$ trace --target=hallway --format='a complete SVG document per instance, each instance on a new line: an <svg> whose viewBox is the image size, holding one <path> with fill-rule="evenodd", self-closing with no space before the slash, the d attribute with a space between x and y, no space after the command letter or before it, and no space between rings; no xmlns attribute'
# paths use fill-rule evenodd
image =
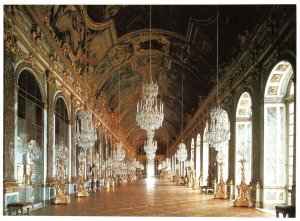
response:
<svg viewBox="0 0 300 221"><path fill-rule="evenodd" d="M83 198L71 198L70 204L66 205L57 205L45 207L32 212L31 215L55 216L176 216L183 217L187 216L194 217L276 217L256 209L250 208L233 207L233 201L213 199L213 195L201 194L197 191L192 190L184 186L177 186L171 182L158 179L141 179L139 180L130 182L124 186L112 188L108 190L105 189L95 193L91 193L89 197Z"/></svg>

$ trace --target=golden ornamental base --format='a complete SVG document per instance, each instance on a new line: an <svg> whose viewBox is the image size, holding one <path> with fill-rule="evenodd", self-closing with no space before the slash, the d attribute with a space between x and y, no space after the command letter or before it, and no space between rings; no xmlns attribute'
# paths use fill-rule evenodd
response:
<svg viewBox="0 0 300 221"><path fill-rule="evenodd" d="M18 192L19 190L19 186L17 182L13 180L4 180L4 188L3 188L5 193L7 193Z"/></svg>
<svg viewBox="0 0 300 221"><path fill-rule="evenodd" d="M89 196L89 193L86 191L80 191L82 192L78 192L74 195L78 198L79 197L85 197Z"/></svg>
<svg viewBox="0 0 300 221"><path fill-rule="evenodd" d="M55 204L69 204L70 202L70 200L68 196L63 196L59 197L56 197L53 202Z"/></svg>
<svg viewBox="0 0 300 221"><path fill-rule="evenodd" d="M196 184L195 183L192 187L192 190L200 190L200 186Z"/></svg>
<svg viewBox="0 0 300 221"><path fill-rule="evenodd" d="M241 199L237 199L233 202L234 206L245 207L253 207L253 204L251 200Z"/></svg>
<svg viewBox="0 0 300 221"><path fill-rule="evenodd" d="M228 199L228 198L227 194L223 193L215 193L214 196L215 199Z"/></svg>
<svg viewBox="0 0 300 221"><path fill-rule="evenodd" d="M253 204L250 198L252 187L251 185L247 185L246 183L245 174L245 167L246 161L243 157L240 161L242 165L241 169L242 173L242 175L241 184L236 186L238 190L238 196L234 202L233 201L234 206L238 206L253 207Z"/></svg>

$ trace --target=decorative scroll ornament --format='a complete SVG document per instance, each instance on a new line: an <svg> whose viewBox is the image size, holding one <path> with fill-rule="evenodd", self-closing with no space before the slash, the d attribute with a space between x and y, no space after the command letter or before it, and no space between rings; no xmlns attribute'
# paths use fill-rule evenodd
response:
<svg viewBox="0 0 300 221"><path fill-rule="evenodd" d="M178 149L176 153L176 158L177 156L178 161L183 162L187 159L188 154L187 153L186 145L182 142L181 142L178 147Z"/></svg>
<svg viewBox="0 0 300 221"><path fill-rule="evenodd" d="M88 110L81 110L78 115L78 123L76 133L76 141L79 146L85 151L89 148L93 146L97 138L96 130L93 123L92 118L92 112Z"/></svg>

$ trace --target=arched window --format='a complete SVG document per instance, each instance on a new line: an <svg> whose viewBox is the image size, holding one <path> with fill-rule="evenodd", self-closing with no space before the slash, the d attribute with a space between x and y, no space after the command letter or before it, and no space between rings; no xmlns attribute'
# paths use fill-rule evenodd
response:
<svg viewBox="0 0 300 221"><path fill-rule="evenodd" d="M203 185L206 186L207 186L209 173L208 174L209 168L209 144L208 144L206 139L206 135L208 128L208 123L206 123L206 124L203 137L203 167L202 165L203 171L202 169Z"/></svg>
<svg viewBox="0 0 300 221"><path fill-rule="evenodd" d="M65 102L62 97L60 97L56 100L55 111L55 145L63 144L66 146L68 146L69 123L68 114Z"/></svg>
<svg viewBox="0 0 300 221"><path fill-rule="evenodd" d="M19 183L33 183L38 184L43 182L43 129L44 125L43 116L43 104L41 92L39 85L34 76L31 72L27 70L23 70L19 75L18 84L18 90L17 113L18 118L17 119L17 145L21 145L21 146L26 149L22 149L26 152L17 152L16 158L17 164L17 178ZM32 141L36 141L37 151L31 152L32 155L29 154L29 149L28 142ZM42 200L38 195L37 191L39 191L39 187L38 185L35 194L35 202ZM27 201L29 196L25 196L24 200L21 195L19 200ZM27 181L23 179L25 176L29 179ZM19 149L19 146L16 148ZM32 161L35 160L35 163Z"/></svg>
<svg viewBox="0 0 300 221"><path fill-rule="evenodd" d="M20 75L18 81L18 87L19 85L18 92L18 134L19 136L22 132L28 134L28 140L35 140L40 148L43 144L43 103L40 89L38 84L33 74L27 70L23 70Z"/></svg>
<svg viewBox="0 0 300 221"><path fill-rule="evenodd" d="M239 162L242 158L246 159L246 164L245 173L246 183L249 184L251 180L252 150L252 108L251 110L252 103L250 95L247 91L241 95L237 106L236 117L236 161L235 183L236 185L240 184L241 180L241 163Z"/></svg>
<svg viewBox="0 0 300 221"><path fill-rule="evenodd" d="M196 178L199 179L200 175L200 171L201 151L200 153L201 149L200 147L201 139L199 132L197 135L196 142Z"/></svg>
<svg viewBox="0 0 300 221"><path fill-rule="evenodd" d="M288 177L287 182L288 189L292 189L293 181L293 168L294 148L294 101L294 84L292 81L289 86L288 95L286 99L287 103L287 109L288 113L287 114L288 136L287 140L288 144ZM289 206L291 203L291 194L289 194L288 201Z"/></svg>
<svg viewBox="0 0 300 221"><path fill-rule="evenodd" d="M288 84L292 90L291 78L293 74L293 69L289 62L281 61L275 66L270 74L265 88L264 107L264 185L266 186L264 194L264 199L265 203L288 203L288 194L287 190L291 185L293 177L293 144L294 120L294 100L293 96L289 91ZM266 188L270 186L273 188Z"/></svg>
<svg viewBox="0 0 300 221"><path fill-rule="evenodd" d="M226 182L228 178L228 168L229 161L228 163L229 155L229 148L228 150L229 141L225 141L224 145L221 150L220 150L224 158L223 159L223 164L224 162L223 169L223 180ZM224 110L222 114L222 116L224 120L224 123L228 128L230 124L229 122L229 118L227 112ZM220 177L220 169L218 164L218 180ZM219 180L218 181L219 183Z"/></svg>
<svg viewBox="0 0 300 221"><path fill-rule="evenodd" d="M64 99L61 97L60 97L56 100L55 109L55 145L57 146L61 145L66 146L69 150L69 121L67 109ZM66 168L66 176L68 175L68 171ZM67 161L65 165L69 165Z"/></svg>
<svg viewBox="0 0 300 221"><path fill-rule="evenodd" d="M191 158L190 156L191 161L195 162L194 156L195 152L195 143L194 138L192 138L191 143L191 147L190 151L191 149L190 155L191 153Z"/></svg>

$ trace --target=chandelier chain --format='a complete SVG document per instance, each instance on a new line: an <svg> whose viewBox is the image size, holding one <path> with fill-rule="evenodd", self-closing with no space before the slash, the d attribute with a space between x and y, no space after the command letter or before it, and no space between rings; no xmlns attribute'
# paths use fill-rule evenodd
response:
<svg viewBox="0 0 300 221"><path fill-rule="evenodd" d="M182 59L181 74L181 102L182 100L181 105L182 103L181 108L181 132L183 132L183 61L184 63L183 54L183 47L182 49Z"/></svg>
<svg viewBox="0 0 300 221"><path fill-rule="evenodd" d="M119 91L119 95L118 93L119 97L119 100L118 98L119 102L119 106L118 104L119 108L118 107L119 111L118 124L119 140L120 138L120 67L118 73L119 77L118 75L119 79L119 89L118 87Z"/></svg>
<svg viewBox="0 0 300 221"><path fill-rule="evenodd" d="M149 60L150 67L150 71L149 69L150 75L150 84L152 81L152 72L151 68L152 62L152 12L151 3L150 6L150 20L149 24L150 30L150 62Z"/></svg>
<svg viewBox="0 0 300 221"><path fill-rule="evenodd" d="M218 24L218 16L219 18L218 11L218 4L217 7L217 44L216 42L217 46L216 66L217 82L217 102L219 106L219 99L218 94L219 96L219 92L218 88L219 86L218 71L219 73L218 66L218 61L219 63L218 59L219 55L219 51L218 44L219 40L218 37L219 39Z"/></svg>

